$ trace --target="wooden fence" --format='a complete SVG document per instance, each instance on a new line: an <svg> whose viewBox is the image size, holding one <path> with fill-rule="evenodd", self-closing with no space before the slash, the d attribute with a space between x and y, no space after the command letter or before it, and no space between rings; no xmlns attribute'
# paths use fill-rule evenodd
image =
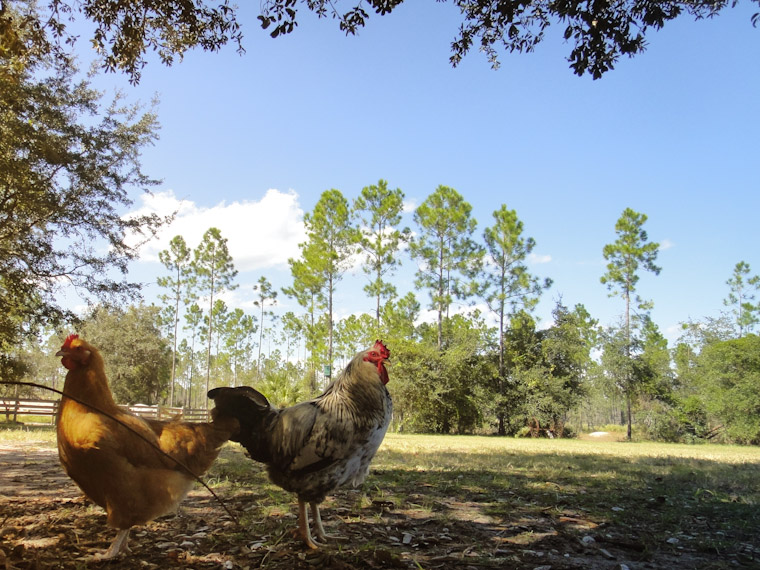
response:
<svg viewBox="0 0 760 570"><path fill-rule="evenodd" d="M6 421L16 422L20 416L50 417L50 424L54 423L59 403L59 400L46 400L19 398L0 398L0 415L4 414ZM179 419L190 422L203 422L208 421L210 411L203 409L195 409L161 406L134 405L129 407L125 405L120 407L144 418L162 420Z"/></svg>

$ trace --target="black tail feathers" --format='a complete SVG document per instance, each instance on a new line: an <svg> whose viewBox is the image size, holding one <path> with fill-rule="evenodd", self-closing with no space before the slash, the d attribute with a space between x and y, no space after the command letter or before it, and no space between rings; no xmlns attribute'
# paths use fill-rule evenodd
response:
<svg viewBox="0 0 760 570"><path fill-rule="evenodd" d="M255 389L247 386L233 387L222 387L213 389L208 392L208 397L215 401L217 408L224 407L225 404L232 402L240 402L244 405L253 406L261 409L262 411L270 408L271 406L266 397Z"/></svg>
<svg viewBox="0 0 760 570"><path fill-rule="evenodd" d="M208 392L208 397L214 401L215 407L211 413L214 420L224 417L233 417L237 419L241 427L239 432L230 439L241 443L257 461L267 462L269 453L267 442L271 423L277 415L277 411L269 402L263 394L248 386L234 387L222 387L213 389Z"/></svg>

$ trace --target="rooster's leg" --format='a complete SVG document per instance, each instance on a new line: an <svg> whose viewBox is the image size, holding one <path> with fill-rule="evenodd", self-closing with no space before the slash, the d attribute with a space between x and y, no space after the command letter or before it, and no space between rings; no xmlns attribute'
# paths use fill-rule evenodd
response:
<svg viewBox="0 0 760 570"><path fill-rule="evenodd" d="M96 554L94 557L95 560L110 560L116 558L121 552L130 552L128 545L129 529L120 529L107 551L102 554Z"/></svg>
<svg viewBox="0 0 760 570"><path fill-rule="evenodd" d="M328 539L343 540L347 540L347 537L326 534L321 518L319 507L319 503L313 502L310 505L315 528L315 534L320 541L327 541Z"/></svg>
<svg viewBox="0 0 760 570"><path fill-rule="evenodd" d="M312 502L310 505L315 528L315 533L318 539L322 541L326 541L327 537L322 522L318 503Z"/></svg>
<svg viewBox="0 0 760 570"><path fill-rule="evenodd" d="M311 536L306 509L306 503L299 499L298 506L299 506L298 529L298 533L306 545L310 548L315 550L319 549L320 544L314 541Z"/></svg>

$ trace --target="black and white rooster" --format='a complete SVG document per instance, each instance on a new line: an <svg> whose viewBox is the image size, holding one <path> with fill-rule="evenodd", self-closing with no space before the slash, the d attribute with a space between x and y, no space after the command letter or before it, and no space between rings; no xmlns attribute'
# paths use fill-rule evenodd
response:
<svg viewBox="0 0 760 570"><path fill-rule="evenodd" d="M326 537L318 506L331 491L344 484L359 485L365 480L371 462L386 433L392 414L392 401L386 386L389 379L385 364L390 355L389 351L379 339L372 348L358 353L321 395L312 400L282 409L273 407L263 395L251 387L215 388L207 394L216 403L211 415L216 420L230 415L239 421L241 428L231 439L242 444L253 459L266 464L270 480L284 489L297 494L299 506L298 531L307 546L316 549L319 545L311 536L305 506L310 505L317 539L324 541Z"/></svg>

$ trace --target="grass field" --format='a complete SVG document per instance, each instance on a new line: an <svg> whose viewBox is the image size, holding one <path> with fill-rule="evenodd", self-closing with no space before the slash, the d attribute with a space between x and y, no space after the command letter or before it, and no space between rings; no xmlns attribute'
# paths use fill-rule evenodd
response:
<svg viewBox="0 0 760 570"><path fill-rule="evenodd" d="M760 449L750 447L503 438L388 434L376 458L370 476L361 491L341 490L325 502L323 511L328 532L347 536L349 541L336 541L318 555L307 553L288 533L294 525L294 497L269 483L261 467L246 458L237 445L228 444L206 479L238 516L243 527L231 528L222 511L200 487L187 500L185 515L151 523L149 531L170 537L196 515L206 527L221 526L212 545L229 567L308 568L316 566L336 568L614 568L760 568ZM0 446L55 448L53 430L43 427L28 431L0 429ZM75 515L93 521L91 533L102 549L113 535L102 527L102 516L91 508ZM199 556L208 545L199 544L195 555L191 548L184 558L174 554L172 561L195 567L213 564ZM155 539L149 536L134 549L137 557L149 561L158 555ZM0 520L6 526L14 524L13 515ZM0 528L0 535L7 540L15 535ZM63 544L56 559L66 559Z"/></svg>

